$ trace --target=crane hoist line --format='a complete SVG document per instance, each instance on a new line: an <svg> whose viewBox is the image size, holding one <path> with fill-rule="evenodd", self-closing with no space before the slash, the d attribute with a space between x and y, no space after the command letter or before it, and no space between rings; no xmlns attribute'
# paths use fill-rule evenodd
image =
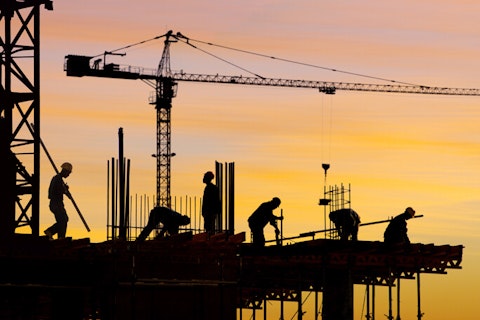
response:
<svg viewBox="0 0 480 320"><path fill-rule="evenodd" d="M263 77L252 73L245 69L239 68L255 76L239 76L212 74L199 74L180 72L172 72L170 66L170 44L181 41L195 48L188 38L179 33L175 35L170 31L163 35L146 41L165 38L163 52L157 70L113 63L106 63L106 55L125 55L115 52L138 44L135 44L111 51L104 51L103 60L98 56L66 55L64 63L64 70L68 76L77 77L98 77L137 80L141 80L155 88L155 95L149 97L150 104L155 105L157 114L156 119L157 131L156 140L157 148L155 156L156 160L156 205L171 207L170 183L171 177L171 158L175 155L171 151L171 116L172 100L176 95L177 84L181 81L193 82L261 86L314 89L326 94L335 94L337 90L352 91L409 94L449 95L454 96L480 96L480 89L436 87L418 85L392 81L387 84L374 84L339 82L301 80L272 78ZM147 41L137 43L142 44Z"/></svg>

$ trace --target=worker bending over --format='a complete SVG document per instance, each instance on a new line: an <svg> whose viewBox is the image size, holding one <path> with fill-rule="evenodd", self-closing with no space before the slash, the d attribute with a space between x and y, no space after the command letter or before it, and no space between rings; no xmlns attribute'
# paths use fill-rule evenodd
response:
<svg viewBox="0 0 480 320"><path fill-rule="evenodd" d="M333 211L329 214L329 219L333 222L341 240L348 240L351 235L351 240L355 241L358 240L358 231L360 222L360 218L358 214L353 210L349 208L346 208Z"/></svg>
<svg viewBox="0 0 480 320"><path fill-rule="evenodd" d="M248 219L249 226L251 230L253 238L253 242L254 246L259 247L264 247L265 243L265 239L263 229L269 222L274 228L277 236L280 232L277 226L276 220L283 220L283 217L274 216L273 211L274 209L278 208L281 202L278 197L274 197L273 199L267 202L262 203L251 215Z"/></svg>
<svg viewBox="0 0 480 320"><path fill-rule="evenodd" d="M156 228L159 223L162 223L163 226L161 232L155 238L161 238L167 233L170 235L178 234L179 226L189 225L191 219L187 216L174 211L166 207L157 206L151 210L147 224L135 241L144 241L149 235L154 228Z"/></svg>
<svg viewBox="0 0 480 320"><path fill-rule="evenodd" d="M403 213L398 215L391 220L388 225L384 233L384 241L387 245L396 244L409 244L410 242L409 238L407 234L407 220L413 218L415 214L415 210L411 207L407 207Z"/></svg>

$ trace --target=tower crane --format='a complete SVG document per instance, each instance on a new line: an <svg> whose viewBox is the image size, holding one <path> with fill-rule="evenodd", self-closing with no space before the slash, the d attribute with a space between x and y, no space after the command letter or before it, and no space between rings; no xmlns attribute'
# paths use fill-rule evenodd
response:
<svg viewBox="0 0 480 320"><path fill-rule="evenodd" d="M413 94L475 96L480 96L480 89L438 87L397 84L374 84L300 80L246 76L236 76L186 73L182 72L172 72L170 68L170 44L182 40L188 42L188 38L179 33L175 34L171 31L154 39L165 37L163 52L157 70L131 66L127 66L111 63L106 65L105 58L102 66L100 60L90 61L95 57L75 55L66 55L64 63L64 70L68 76L81 77L85 76L139 80L144 81L155 88L155 95L150 97L149 102L156 107L156 124L157 128L156 147L156 205L171 207L170 182L171 173L170 168L171 159L174 155L171 151L171 116L172 100L176 95L178 82L182 81L227 84L234 84L258 86L266 86L315 89L322 93L333 94L338 90L375 92ZM111 53L105 51L105 55Z"/></svg>

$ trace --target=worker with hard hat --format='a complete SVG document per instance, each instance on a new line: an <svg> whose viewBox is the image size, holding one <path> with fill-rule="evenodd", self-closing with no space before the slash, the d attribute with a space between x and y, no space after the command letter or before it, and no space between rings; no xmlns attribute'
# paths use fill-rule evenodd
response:
<svg viewBox="0 0 480 320"><path fill-rule="evenodd" d="M407 221L415 216L415 210L411 207L407 207L404 212L398 215L391 220L388 225L384 233L384 242L389 245L394 244L410 244L409 238L407 234Z"/></svg>
<svg viewBox="0 0 480 320"><path fill-rule="evenodd" d="M68 188L63 179L68 177L71 173L73 168L71 163L66 162L61 165L61 171L52 178L50 184L48 192L48 196L50 200L49 207L51 212L54 214L56 222L51 226L44 231L45 235L52 241L54 235L57 234L58 239L64 239L66 234L68 220L69 220L67 213L65 209L63 198L64 194L70 197L70 192L69 194Z"/></svg>
<svg viewBox="0 0 480 320"><path fill-rule="evenodd" d="M253 245L257 247L264 247L265 243L264 231L264 227L269 223L274 227L277 235L278 235L279 231L277 224L277 220L283 220L283 216L276 216L273 214L273 210L279 207L282 201L277 197L273 197L272 200L262 203L251 215L248 219L248 223L252 233L253 241Z"/></svg>

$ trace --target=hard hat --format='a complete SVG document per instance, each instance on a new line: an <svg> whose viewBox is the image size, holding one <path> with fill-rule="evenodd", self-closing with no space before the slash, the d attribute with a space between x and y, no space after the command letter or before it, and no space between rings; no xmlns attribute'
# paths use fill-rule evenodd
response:
<svg viewBox="0 0 480 320"><path fill-rule="evenodd" d="M412 217L415 215L415 210L411 207L407 207L405 211L405 212L409 213Z"/></svg>
<svg viewBox="0 0 480 320"><path fill-rule="evenodd" d="M72 168L72 164L68 162L66 162L62 164L61 167L64 170L71 172L73 167Z"/></svg>

